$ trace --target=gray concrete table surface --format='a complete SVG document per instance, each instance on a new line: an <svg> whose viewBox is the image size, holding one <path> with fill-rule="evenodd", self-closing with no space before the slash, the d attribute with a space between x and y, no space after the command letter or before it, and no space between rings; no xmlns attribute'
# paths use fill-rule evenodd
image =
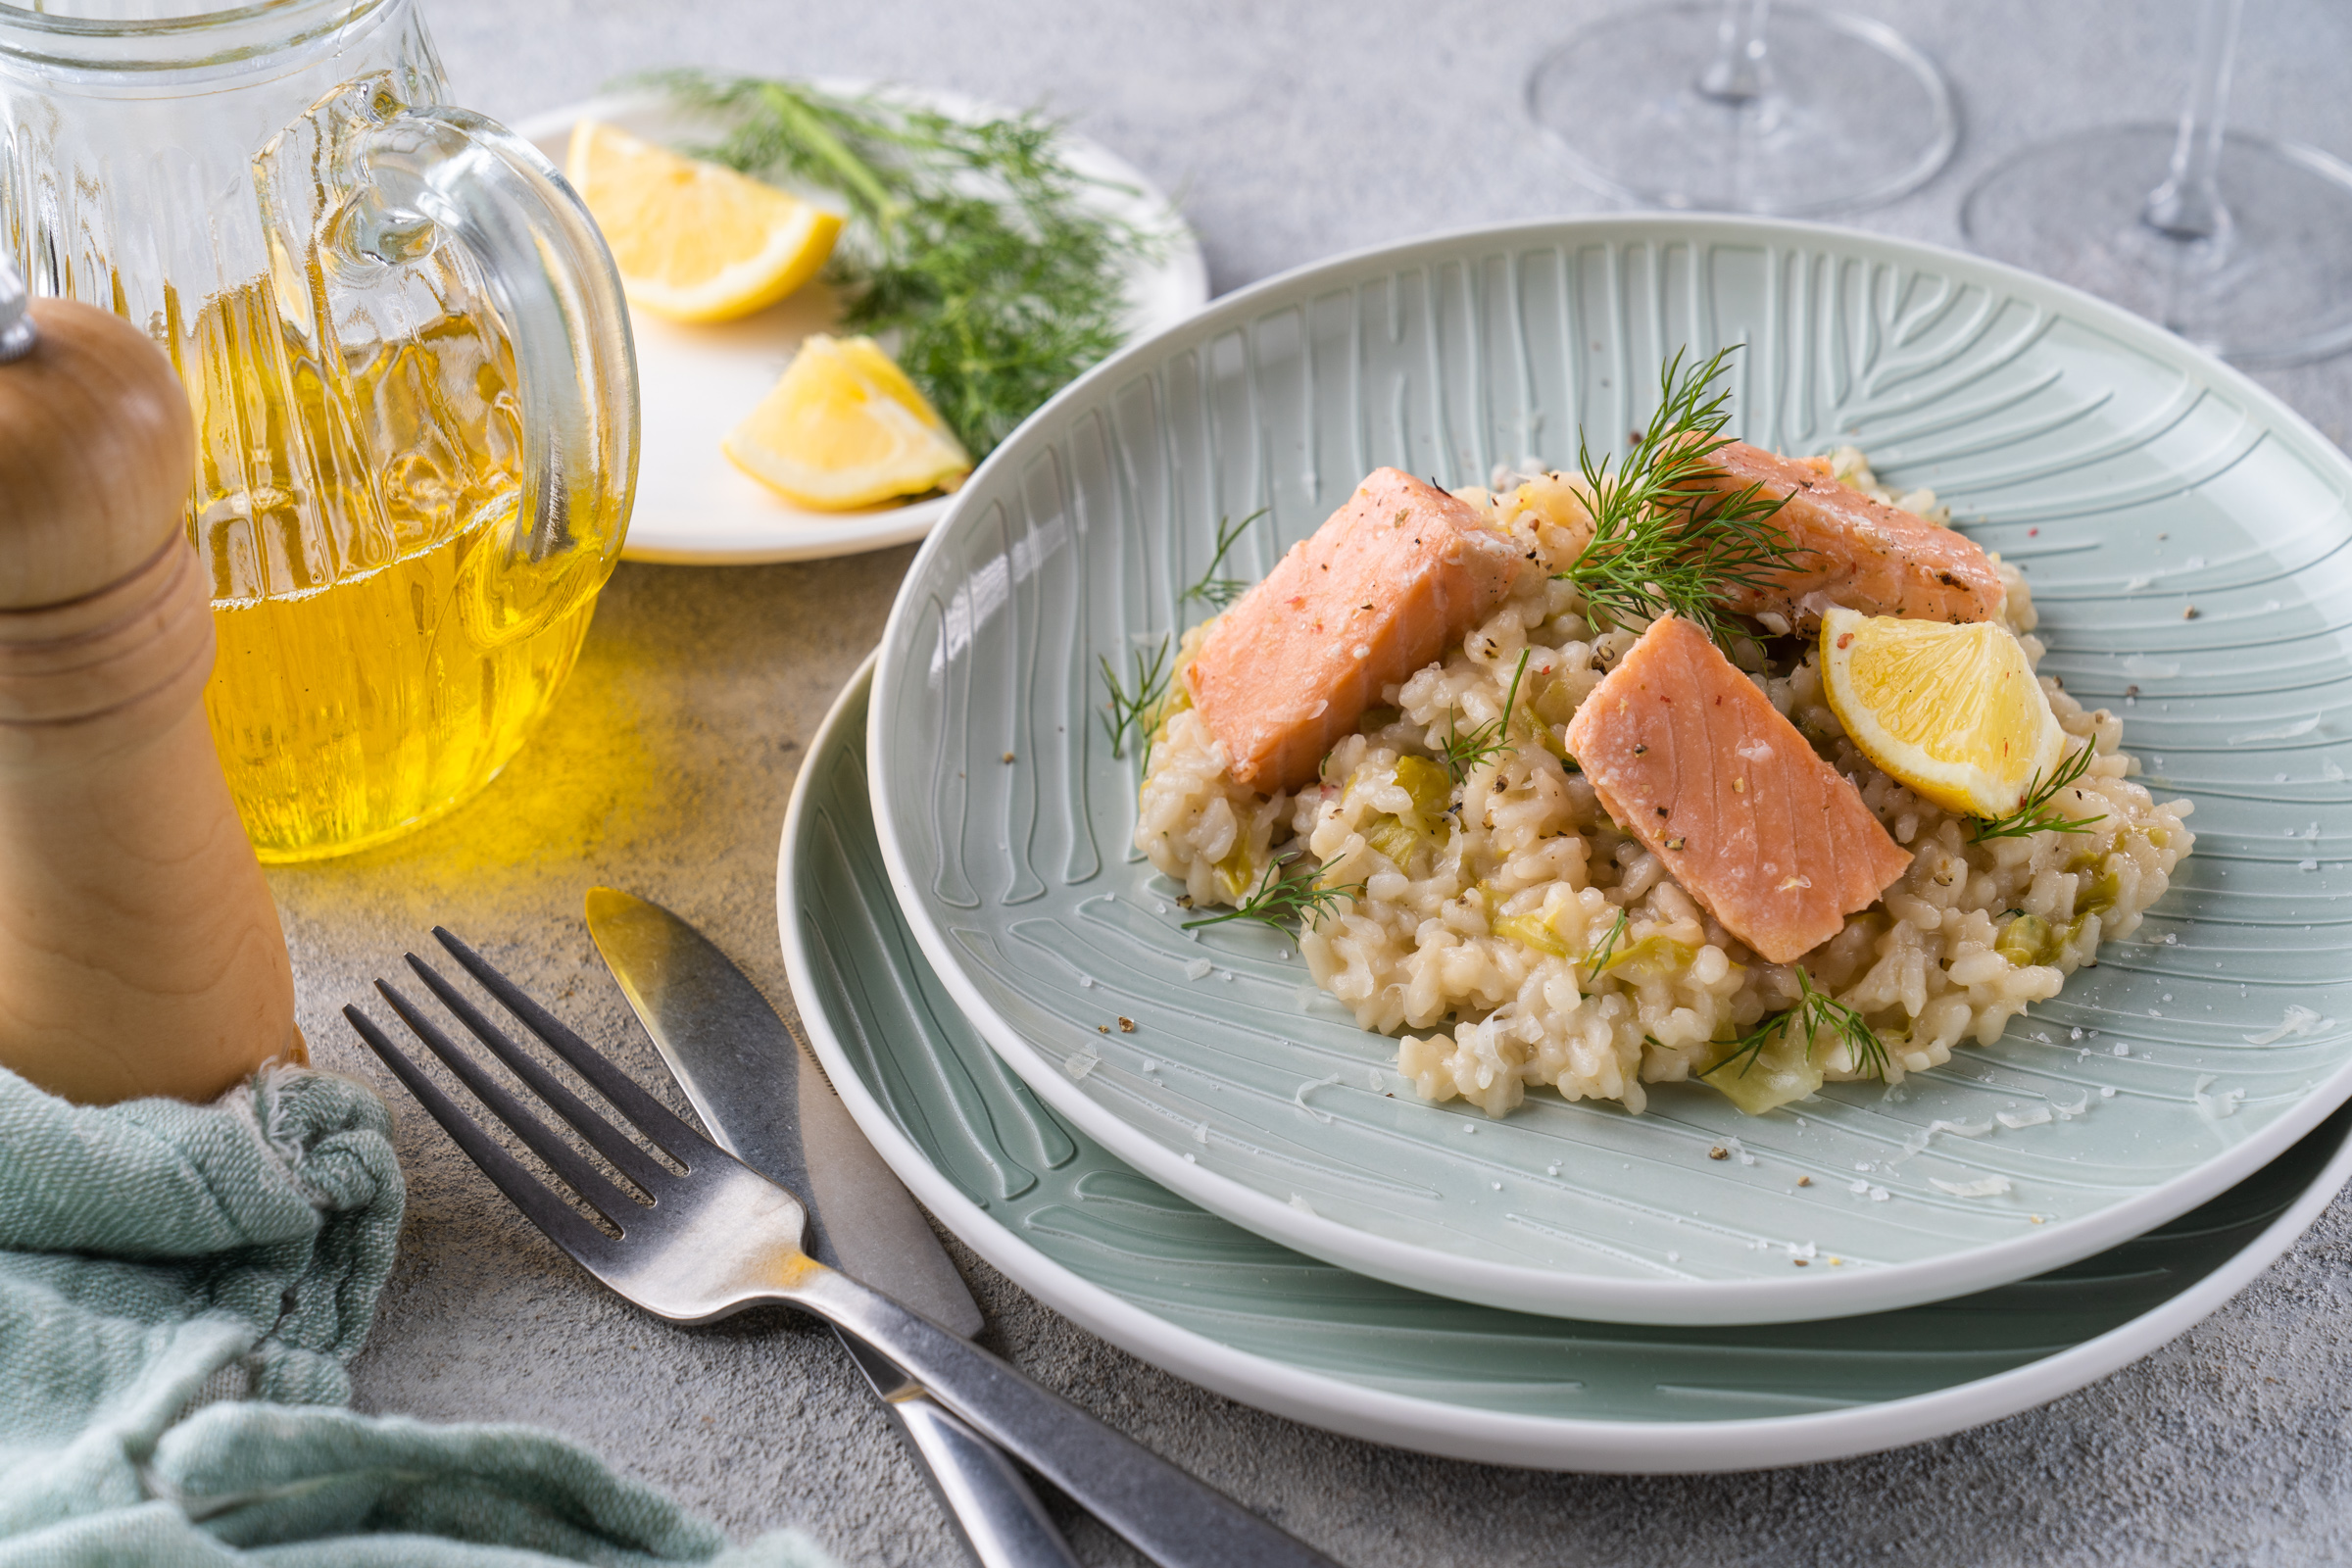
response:
<svg viewBox="0 0 2352 1568"><path fill-rule="evenodd" d="M648 894L704 925L778 1002L789 1002L775 932L772 867L786 796L820 715L880 631L908 550L816 564L741 569L621 565L551 721L487 792L453 816L378 852L272 873L300 976L302 1020L319 1062L377 1082L394 1107L413 1197L397 1268L354 1381L363 1410L550 1426L711 1516L737 1537L797 1522L851 1563L954 1563L957 1551L920 1477L830 1338L781 1312L703 1332L669 1329L608 1297L517 1217L351 1039L336 1010L446 922L650 1075L655 1065L585 938L580 896L601 881ZM955 1247L991 1321L987 1343L1047 1383L1349 1564L2315 1563L2352 1559L2351 1202L2339 1202L2284 1260L2209 1321L2141 1363L2042 1408L1943 1440L1841 1463L1698 1478L1601 1478L1518 1471L1428 1458L1294 1424L1199 1390L1094 1339ZM1576 184L1519 108L1530 60L1600 7L1526 0L1320 0L1313 4L928 0L761 6L749 0L422 0L459 102L510 121L584 97L622 73L667 63L898 79L1053 110L1183 195L1219 292L1348 248L1479 222L1608 208ZM2002 155L2060 129L2172 115L2185 84L2192 5L1847 0L1902 29L1949 72L1964 111L1956 163L1912 198L1848 220L1874 229L1954 244L1960 195ZM2352 159L2352 9L2335 0L2270 0L2248 7L2237 79L2238 122ZM2260 376L2338 442L2352 418L2352 358ZM1081 1519L1072 1532L1088 1561L1131 1561L1118 1543Z"/></svg>

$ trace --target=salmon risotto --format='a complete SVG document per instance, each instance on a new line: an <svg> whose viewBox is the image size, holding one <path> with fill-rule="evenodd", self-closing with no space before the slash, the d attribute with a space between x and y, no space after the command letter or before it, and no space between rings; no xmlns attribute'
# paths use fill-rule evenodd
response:
<svg viewBox="0 0 2352 1568"><path fill-rule="evenodd" d="M1150 736L1134 841L1201 920L1245 916L1291 928L1315 984L1397 1044L1397 1068L1430 1101L1461 1098L1499 1117L1536 1086L1642 1110L1648 1083L1698 1081L1758 1114L1838 1080L1899 1081L1982 1043L2137 925L2192 844L2188 802L2153 799L2110 710L2086 710L2048 676L2024 577L1954 531L1931 491L1890 492L1854 448L1797 462L1722 438L1721 356L1687 372L1669 365L1660 416L1625 460L1449 492L1383 468L1251 590L1180 640L1166 695L1134 720Z"/></svg>

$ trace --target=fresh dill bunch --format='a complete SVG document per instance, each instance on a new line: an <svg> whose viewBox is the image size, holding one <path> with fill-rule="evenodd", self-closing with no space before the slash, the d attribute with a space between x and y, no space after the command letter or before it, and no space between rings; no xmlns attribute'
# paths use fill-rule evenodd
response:
<svg viewBox="0 0 2352 1568"><path fill-rule="evenodd" d="M1885 1081L1889 1063L1884 1044L1858 1011L1835 1000L1828 992L1815 990L1801 964L1795 968L1800 990L1800 1000L1792 1006L1766 1015L1756 1027L1733 1042L1733 1053L1699 1075L1708 1078L1737 1062L1741 1063L1738 1076L1744 1077L1768 1043L1789 1031L1800 1031L1806 1042L1805 1055L1808 1062L1824 1032L1836 1043L1844 1044L1856 1068Z"/></svg>
<svg viewBox="0 0 2352 1568"><path fill-rule="evenodd" d="M1148 771L1153 731L1168 689L1171 673L1166 666L1170 641L1164 636L1149 659L1141 650L1131 650L1132 670L1124 681L1105 655L1098 661L1110 697L1103 720L1114 760L1123 760L1130 736L1140 745L1142 766Z"/></svg>
<svg viewBox="0 0 2352 1568"><path fill-rule="evenodd" d="M696 152L753 176L838 192L851 214L828 272L847 293L846 326L868 333L899 333L897 359L976 461L994 448L1020 420L1122 341L1126 266L1134 256L1158 254L1165 234L1104 215L1083 200L1085 188L1103 184L1074 171L1059 153L1059 126L1032 113L972 122L876 95L844 97L798 82L677 69L634 78L666 94L674 105L729 126L720 140Z"/></svg>
<svg viewBox="0 0 2352 1568"><path fill-rule="evenodd" d="M1289 869L1305 858L1298 855L1270 860L1254 891L1239 906L1183 923L1183 930L1235 920L1251 920L1288 937L1293 934L1293 922L1310 929L1334 911L1339 901L1360 895L1366 884L1324 885L1316 872L1299 878L1288 875Z"/></svg>
<svg viewBox="0 0 2352 1568"><path fill-rule="evenodd" d="M1588 620L1615 627L1670 612L1692 621L1719 643L1727 636L1720 608L1736 588L1751 586L1793 564L1793 552L1770 522L1786 499L1768 498L1759 483L1723 495L1708 483L1711 456L1729 443L1730 391L1717 387L1733 346L1685 370L1681 349L1662 367L1660 408L1621 464L1605 457L1596 462L1579 434L1579 468L1589 493L1594 532L1575 563L1557 576L1574 584L1586 602Z"/></svg>
<svg viewBox="0 0 2352 1568"><path fill-rule="evenodd" d="M1440 760L1456 785L1464 783L1472 773L1509 748L1509 728L1513 717L1517 694L1532 649L1523 649L1512 678L1500 715L1463 734L1449 712L1449 731L1440 750Z"/></svg>
<svg viewBox="0 0 2352 1568"><path fill-rule="evenodd" d="M1231 605L1249 585L1244 581L1217 575L1230 549L1252 523L1270 513L1270 508L1262 507L1235 523L1229 525L1226 517L1220 517L1217 530L1217 545L1202 578L1187 588L1179 598L1179 605L1197 601L1221 611Z"/></svg>
<svg viewBox="0 0 2352 1568"><path fill-rule="evenodd" d="M2096 743L2088 740L2044 780L2037 771L2018 808L1999 817L1975 819L1971 831L1971 843L1999 838L2024 837L2042 831L2076 834L2088 833L2092 824L2105 820L2105 813L2080 819L2067 816L2055 804L2057 796L2080 781L2096 756Z"/></svg>

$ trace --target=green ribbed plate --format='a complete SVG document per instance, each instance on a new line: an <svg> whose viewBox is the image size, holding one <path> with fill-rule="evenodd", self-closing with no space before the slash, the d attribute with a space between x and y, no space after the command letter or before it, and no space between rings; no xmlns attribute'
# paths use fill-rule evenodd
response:
<svg viewBox="0 0 2352 1568"><path fill-rule="evenodd" d="M960 1014L921 956L892 896L875 841L863 763L868 673L859 673L809 751L785 823L777 907L794 996L811 1043L861 1127L920 1200L974 1250L1047 1303L1136 1354L1243 1401L1351 1435L1463 1458L1557 1468L1674 1471L1803 1462L1927 1439L2048 1400L2153 1349L2214 1309L2302 1234L2352 1171L2352 1110L2340 1111L2266 1168L2163 1229L2053 1273L1943 1303L1816 1325L1701 1329L1618 1327L1511 1313L1409 1292L1291 1251L1216 1217L1138 1174L1041 1105Z"/></svg>
<svg viewBox="0 0 2352 1568"><path fill-rule="evenodd" d="M2062 1266L2180 1215L2274 1158L2352 1094L2352 995L2342 859L2352 839L2351 465L2289 410L2237 373L2112 306L1983 261L1873 236L1790 223L1648 216L1496 228L1382 249L1268 280L1125 351L1075 384L993 454L911 566L880 650L871 741L878 839L910 927L954 999L1041 1100L1151 1179L1257 1233L1362 1273L1495 1306L1631 1322L1794 1321L1918 1303ZM1228 565L1252 578L1384 462L1456 485L1524 456L1571 462L1580 426L1600 445L1636 424L1666 352L1739 342L1737 426L1751 439L1799 452L1856 440L1897 487L1934 484L1971 533L2028 568L2054 672L2090 703L2117 705L2158 789L2194 800L2199 846L2142 928L2007 1035L1903 1086L1835 1085L1814 1102L1751 1120L1703 1086L1661 1086L1644 1116L1542 1092L1506 1120L1416 1101L1391 1068L1395 1042L1357 1030L1271 933L1228 925L1196 934L1129 848L1135 766L1106 755L1097 662L1184 624L1179 587L1202 573L1217 518L1271 507ZM1899 1153L1913 1135L2045 1106L2052 1120ZM2008 1195L1970 1200L1936 1187L1998 1175ZM2313 1029L2276 1037L2289 1004L2309 1008ZM1807 1246L1842 1265L1792 1267ZM1705 1157L1737 1136L1742 1158Z"/></svg>

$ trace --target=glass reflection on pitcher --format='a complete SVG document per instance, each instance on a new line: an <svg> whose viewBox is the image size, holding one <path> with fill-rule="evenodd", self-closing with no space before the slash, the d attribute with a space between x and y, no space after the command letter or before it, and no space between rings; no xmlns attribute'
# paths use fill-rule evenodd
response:
<svg viewBox="0 0 2352 1568"><path fill-rule="evenodd" d="M490 121L445 105L442 72L412 0L288 0L219 10L195 0L46 0L39 13L0 2L0 235L35 290L106 306L146 327L172 356L197 415L200 465L189 528L212 579L219 648L206 704L245 826L266 860L309 859L380 842L446 810L488 781L533 730L573 662L625 531L635 473L638 406L627 319L609 255L579 201L536 149Z"/></svg>

